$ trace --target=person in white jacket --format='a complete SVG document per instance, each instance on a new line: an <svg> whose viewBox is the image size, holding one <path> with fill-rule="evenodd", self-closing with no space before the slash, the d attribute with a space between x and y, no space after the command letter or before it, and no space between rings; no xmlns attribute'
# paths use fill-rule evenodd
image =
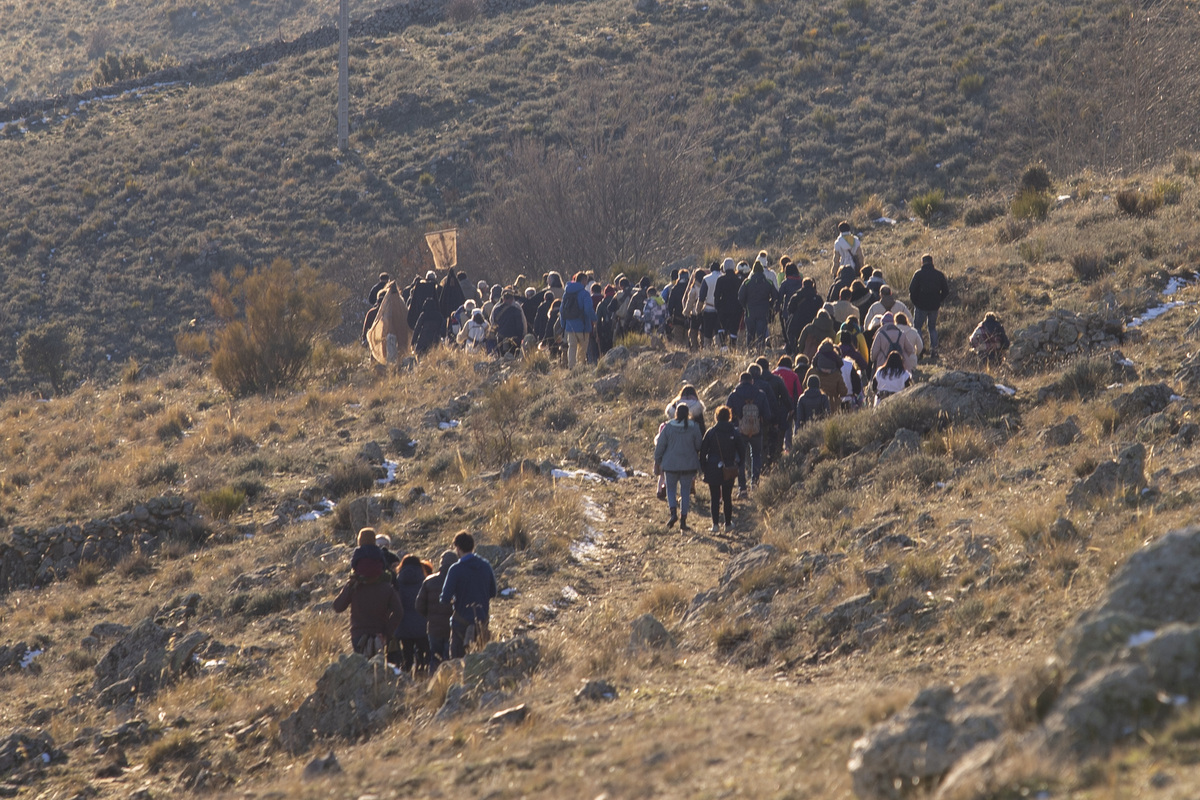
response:
<svg viewBox="0 0 1200 800"><path fill-rule="evenodd" d="M883 315L890 312L894 315L902 313L911 320L911 313L907 306L895 296L890 286L885 284L880 289L880 299L870 306L865 316L866 321L865 328L871 330L878 327L881 323Z"/></svg>

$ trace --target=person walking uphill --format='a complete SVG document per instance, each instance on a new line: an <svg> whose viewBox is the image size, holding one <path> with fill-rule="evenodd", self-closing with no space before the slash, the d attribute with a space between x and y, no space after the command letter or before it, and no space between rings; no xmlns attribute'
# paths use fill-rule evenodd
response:
<svg viewBox="0 0 1200 800"><path fill-rule="evenodd" d="M655 474L665 473L666 478L667 498L670 511L670 518L667 524L669 528L679 521L681 531L690 531L687 521L692 480L700 467L699 453L702 441L701 427L692 420L688 404L682 401L676 407L674 420L664 424L655 440L654 458ZM681 495L677 500L677 489Z"/></svg>
<svg viewBox="0 0 1200 800"><path fill-rule="evenodd" d="M588 342L596 319L596 315L591 297L584 285L587 275L583 272L577 272L572 281L568 283L563 291L560 316L565 337L567 341L567 369L574 369L581 355L585 355Z"/></svg>
<svg viewBox="0 0 1200 800"><path fill-rule="evenodd" d="M384 570L373 578L363 578L356 574L352 575L332 604L333 611L339 614L350 608L350 632L352 645L355 652L370 658L386 652L388 636L400 626L404 615L402 602L391 581L391 575Z"/></svg>
<svg viewBox="0 0 1200 800"><path fill-rule="evenodd" d="M949 286L945 274L935 268L932 255L926 253L922 258L921 267L914 273L909 286L910 299L915 309L912 324L919 333L928 319L929 333L929 358L937 358L938 337L936 328L938 313L949 292Z"/></svg>
<svg viewBox="0 0 1200 800"><path fill-rule="evenodd" d="M454 550L446 550L441 555L439 571L425 578L417 595L415 603L416 611L426 619L429 656L429 675L433 674L441 663L449 658L451 633L452 604L441 602L440 597L448 571L459 558Z"/></svg>
<svg viewBox="0 0 1200 800"><path fill-rule="evenodd" d="M768 323L771 311L776 305L779 295L777 288L765 275L763 263L756 261L751 269L751 275L739 288L738 296L739 302L745 312L748 347L764 346L769 335Z"/></svg>
<svg viewBox="0 0 1200 800"><path fill-rule="evenodd" d="M486 643L489 637L488 630L490 601L497 593L494 571L488 561L474 554L475 541L472 535L464 531L455 536L453 543L458 560L447 572L439 599L442 604L452 604L450 658L462 658L465 654L466 646L474 642Z"/></svg>
<svg viewBox="0 0 1200 800"><path fill-rule="evenodd" d="M400 597L404 611L403 619L394 634L401 644L400 661L401 669L407 674L412 675L415 667L417 672L424 672L429 662L429 643L426 618L416 609L416 601L427 575L419 557L409 553L401 560L399 570L394 581L394 585Z"/></svg>
<svg viewBox="0 0 1200 800"><path fill-rule="evenodd" d="M734 484L746 459L746 442L732 422L732 410L727 406L720 406L716 413L716 424L706 432L702 441L700 454L704 479L710 490L710 504L712 520L711 532L718 532L722 503L724 508L724 527L726 532L732 530L732 492Z"/></svg>

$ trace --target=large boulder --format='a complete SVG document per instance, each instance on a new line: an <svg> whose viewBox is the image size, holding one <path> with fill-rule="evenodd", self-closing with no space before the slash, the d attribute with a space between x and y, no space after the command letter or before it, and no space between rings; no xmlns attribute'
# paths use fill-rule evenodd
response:
<svg viewBox="0 0 1200 800"><path fill-rule="evenodd" d="M1120 490L1133 499L1135 494L1147 485L1145 474L1145 463L1146 453L1145 446L1139 442L1125 447L1119 454L1117 459L1100 463L1089 476L1076 482L1069 491L1066 498L1068 504L1074 507L1087 506L1094 499L1108 497Z"/></svg>
<svg viewBox="0 0 1200 800"><path fill-rule="evenodd" d="M1174 394L1169 386L1161 384L1142 385L1127 393L1122 394L1112 401L1112 406L1117 416L1118 424L1142 419L1167 408Z"/></svg>
<svg viewBox="0 0 1200 800"><path fill-rule="evenodd" d="M109 706L146 699L174 682L192 667L193 655L210 637L201 631L189 631L182 627L174 631L163 627L148 617L115 644L95 666L94 671L96 678L93 685L98 705Z"/></svg>
<svg viewBox="0 0 1200 800"><path fill-rule="evenodd" d="M527 680L540 662L540 647L534 639L522 636L507 640L490 642L482 650L468 654L461 659L444 663L440 669L455 672L454 682L448 689L445 701L437 716L445 719L486 704L490 700L503 699L504 690Z"/></svg>
<svg viewBox="0 0 1200 800"><path fill-rule="evenodd" d="M865 800L896 800L920 787L932 786L963 756L979 744L998 738L1005 729L1004 702L1012 686L989 678L979 678L960 688L942 686L923 690L908 708L873 729L854 743L849 765L855 794Z"/></svg>
<svg viewBox="0 0 1200 800"><path fill-rule="evenodd" d="M296 754L307 751L318 738L338 737L352 740L377 730L388 720L397 691L393 673L381 656L369 661L360 654L347 654L328 667L317 683L315 690L296 711L281 722L279 728L279 742L289 753Z"/></svg>
<svg viewBox="0 0 1200 800"><path fill-rule="evenodd" d="M1017 412L1017 403L1013 398L998 389L993 378L987 374L958 371L950 371L927 382L915 386L907 392L909 402L927 399L933 403L953 421L968 421L991 420Z"/></svg>
<svg viewBox="0 0 1200 800"><path fill-rule="evenodd" d="M1017 764L1033 755L1070 762L1106 753L1115 745L1165 722L1175 709L1193 699L1200 684L1200 560L1200 526L1172 532L1131 556L1110 582L1104 597L1062 636L1046 674L1029 689L1016 690L996 681L977 680L957 692L947 689L925 690L909 708L872 730L855 744L851 766L855 791L861 798L895 798L917 781L931 790L948 771L944 796L971 787L970 797L1002 794L1005 761ZM1042 721L1029 729L1010 729L1011 710L1038 708Z"/></svg>
<svg viewBox="0 0 1200 800"><path fill-rule="evenodd" d="M28 762L39 763L49 763L65 760L65 755L57 748L51 734L41 731L17 731L0 740L0 777L7 775Z"/></svg>

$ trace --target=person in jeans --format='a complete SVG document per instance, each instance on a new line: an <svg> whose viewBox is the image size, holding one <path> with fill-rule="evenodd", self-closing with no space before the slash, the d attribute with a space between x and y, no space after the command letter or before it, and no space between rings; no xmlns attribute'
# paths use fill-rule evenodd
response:
<svg viewBox="0 0 1200 800"><path fill-rule="evenodd" d="M691 484L700 466L699 454L702 438L700 426L690 419L690 410L687 403L681 402L675 407L675 419L664 424L656 438L654 454L655 474L665 473L668 503L670 510L669 528L679 521L681 531L689 531L687 517L689 509ZM677 489L681 496L677 499Z"/></svg>
<svg viewBox="0 0 1200 800"><path fill-rule="evenodd" d="M474 554L475 541L472 535L464 531L455 536L453 543L458 560L447 572L439 599L444 604L452 604L450 656L456 659L464 656L468 643L487 643L490 601L497 594L495 577L491 565L484 559Z"/></svg>

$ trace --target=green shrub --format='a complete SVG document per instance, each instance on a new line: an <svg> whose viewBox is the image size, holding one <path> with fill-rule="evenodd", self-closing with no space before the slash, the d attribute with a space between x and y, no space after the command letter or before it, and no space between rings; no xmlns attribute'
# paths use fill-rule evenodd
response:
<svg viewBox="0 0 1200 800"><path fill-rule="evenodd" d="M173 65L175 61L165 57L156 61L143 53L130 53L110 52L98 60L90 76L76 81L76 89L81 91L96 87L108 86L121 81L138 78Z"/></svg>
<svg viewBox="0 0 1200 800"><path fill-rule="evenodd" d="M344 292L339 286L322 282L312 267L294 268L290 261L277 258L270 266L248 274L241 267L230 276L216 274L211 299L215 312L227 325L217 334L212 363L213 374L225 389L233 394L242 395L292 386L310 366L315 344L341 322L340 302Z"/></svg>
<svg viewBox="0 0 1200 800"><path fill-rule="evenodd" d="M1002 203L993 202L991 203L982 203L974 205L966 211L963 218L966 225L971 226L977 226L985 224L998 217L1002 216L1006 210Z"/></svg>
<svg viewBox="0 0 1200 800"><path fill-rule="evenodd" d="M53 322L42 325L27 332L20 338L17 349L17 356L23 370L33 379L43 378L50 384L52 392L56 395L63 393L68 376L69 365L79 344L79 335L61 322Z"/></svg>
<svg viewBox="0 0 1200 800"><path fill-rule="evenodd" d="M958 91L966 97L972 97L982 92L985 84L985 80L984 76L977 73L972 73L961 77L958 83Z"/></svg>
<svg viewBox="0 0 1200 800"><path fill-rule="evenodd" d="M912 213L923 222L927 224L933 219L944 212L948 211L949 207L945 199L945 195L943 189L934 189L913 197L909 202L909 207Z"/></svg>
<svg viewBox="0 0 1200 800"><path fill-rule="evenodd" d="M1179 202L1182 196L1183 190L1183 186L1180 182L1165 178L1154 181L1153 194L1156 202L1160 205L1173 205Z"/></svg>
<svg viewBox="0 0 1200 800"><path fill-rule="evenodd" d="M173 484L179 479L182 468L178 461L167 459L146 464L138 473L136 481L140 487L147 487L159 484Z"/></svg>
<svg viewBox="0 0 1200 800"><path fill-rule="evenodd" d="M1042 220L1046 218L1052 202L1048 195L1040 191L1030 188L1025 188L1019 192L1012 202L1011 211L1013 217L1017 219L1030 220Z"/></svg>
<svg viewBox="0 0 1200 800"><path fill-rule="evenodd" d="M240 510L246 501L246 493L231 486L226 486L209 492L203 493L200 497L201 503L215 519L227 519Z"/></svg>

